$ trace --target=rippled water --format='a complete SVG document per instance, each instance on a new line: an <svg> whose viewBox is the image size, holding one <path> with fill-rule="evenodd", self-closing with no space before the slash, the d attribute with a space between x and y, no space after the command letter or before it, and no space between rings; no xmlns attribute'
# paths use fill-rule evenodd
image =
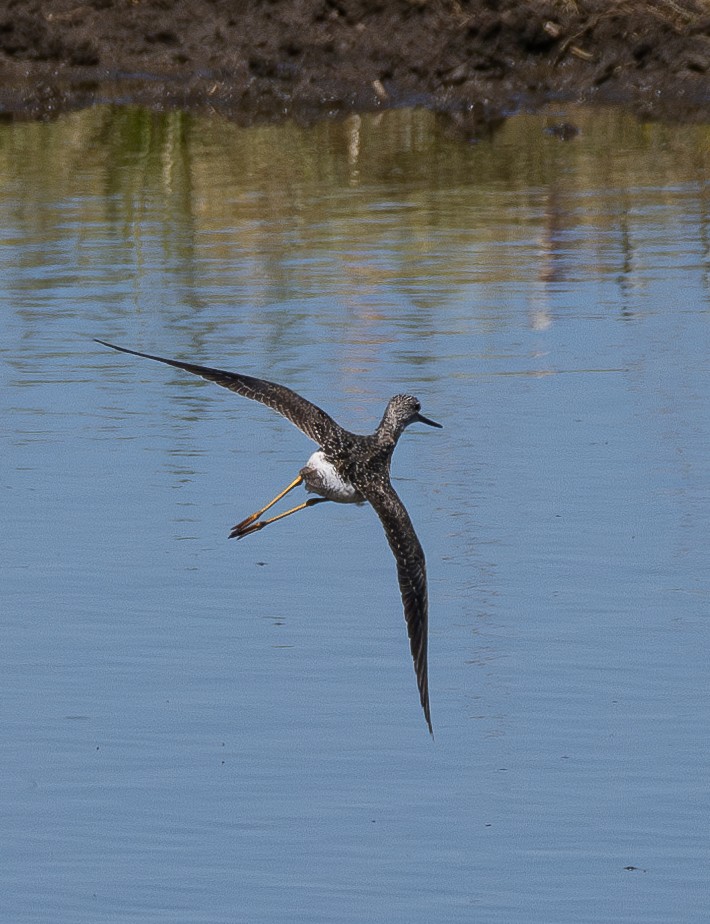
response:
<svg viewBox="0 0 710 924"><path fill-rule="evenodd" d="M244 129L208 118L96 109L46 124L0 124L3 530L0 806L3 822L0 874L2 918L14 922L178 921L183 922L701 922L707 917L709 575L710 129L639 125L618 113L556 112L512 119L487 139L468 144L433 114L402 112L304 128L289 126ZM395 454L393 474L428 554L431 614L430 675L435 741L429 739L418 703L391 554L372 510L330 505L309 510L237 544L225 539L230 527L291 481L313 447L299 432L264 408L169 368L108 352L91 341L98 336L133 347L272 378L300 391L353 430L371 430L392 393L411 391L445 430L408 429ZM545 130L562 118L576 122L581 134L567 143Z"/></svg>

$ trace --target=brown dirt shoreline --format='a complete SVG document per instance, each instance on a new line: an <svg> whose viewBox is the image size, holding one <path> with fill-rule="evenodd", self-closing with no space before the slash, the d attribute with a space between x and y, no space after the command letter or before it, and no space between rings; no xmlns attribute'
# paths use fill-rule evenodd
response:
<svg viewBox="0 0 710 924"><path fill-rule="evenodd" d="M707 121L710 114L710 0L365 0L43 0L5 0L0 3L0 114L7 118L51 118L61 112L102 102L137 103L156 108L212 109L243 122L290 117L308 120L341 113L419 104L451 114L475 126L522 108L533 109L552 100L624 104L646 118Z"/></svg>

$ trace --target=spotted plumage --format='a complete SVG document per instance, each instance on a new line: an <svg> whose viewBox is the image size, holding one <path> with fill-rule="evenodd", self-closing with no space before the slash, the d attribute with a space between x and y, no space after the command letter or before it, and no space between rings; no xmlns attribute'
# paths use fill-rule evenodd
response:
<svg viewBox="0 0 710 924"><path fill-rule="evenodd" d="M312 455L295 480L269 503L233 528L230 536L239 539L301 509L329 500L344 503L370 503L379 517L396 561L398 579L422 707L429 730L433 734L429 704L427 658L428 632L428 606L425 556L408 514L390 482L390 462L398 439L409 424L419 422L436 427L442 426L421 415L419 401L411 395L397 395L390 400L374 434L362 436L345 430L325 412L287 387L261 379L123 348L98 339L100 344L121 352L157 361L191 373L272 408L285 417L319 445L319 450ZM286 494L302 482L315 497L269 520L260 520L261 516Z"/></svg>

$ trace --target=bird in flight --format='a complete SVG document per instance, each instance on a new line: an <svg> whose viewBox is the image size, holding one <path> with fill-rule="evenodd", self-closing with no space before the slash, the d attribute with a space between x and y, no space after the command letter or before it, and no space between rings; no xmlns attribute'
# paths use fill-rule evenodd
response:
<svg viewBox="0 0 710 924"><path fill-rule="evenodd" d="M358 435L345 430L321 409L287 387L258 378L149 354L125 348L97 339L100 344L120 352L153 360L191 373L272 408L290 421L319 446L293 481L267 504L231 528L230 537L240 539L296 512L327 501L361 504L369 502L379 517L395 559L404 612L421 703L429 731L433 736L428 689L428 603L425 556L408 514L390 481L390 461L399 438L407 426L417 422L440 428L439 424L422 415L420 403L414 396L399 394L390 399L377 429L370 435ZM262 519L263 515L300 484L316 496L273 517Z"/></svg>

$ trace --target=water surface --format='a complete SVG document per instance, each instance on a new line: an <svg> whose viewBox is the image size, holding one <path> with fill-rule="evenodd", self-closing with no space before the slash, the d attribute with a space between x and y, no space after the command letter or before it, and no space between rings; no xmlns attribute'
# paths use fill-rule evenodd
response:
<svg viewBox="0 0 710 924"><path fill-rule="evenodd" d="M1 371L3 534L1 715L2 917L13 922L457 921L514 922L701 922L707 914L708 622L710 216L710 129L641 125L617 113L555 112L510 120L489 138L470 145L430 113L402 112L319 125L242 128L214 119L97 108L46 124L0 125ZM238 543L226 541L228 529L289 482L314 448L299 432L265 408L179 372L99 348L96 335L132 347L272 378L300 391L354 431L372 430L390 394L411 391L445 430L409 429L396 451L392 473L428 554L431 612L430 681L436 741L430 741L418 703L391 554L372 510L323 504ZM563 118L582 129L569 143L545 130Z"/></svg>

